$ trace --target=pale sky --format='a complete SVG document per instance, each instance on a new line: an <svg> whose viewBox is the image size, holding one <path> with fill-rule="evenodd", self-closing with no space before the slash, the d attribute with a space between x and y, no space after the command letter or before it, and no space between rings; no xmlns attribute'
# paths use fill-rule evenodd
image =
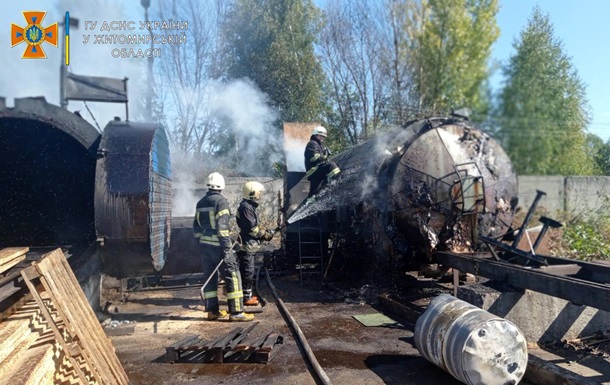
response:
<svg viewBox="0 0 610 385"><path fill-rule="evenodd" d="M513 46L514 39L519 37L521 31L525 27L535 5L539 6L544 13L548 14L554 29L554 35L563 42L565 53L572 58L572 64L587 87L587 95L593 117L589 131L599 136L606 142L610 137L610 72L607 67L610 60L610 53L608 39L610 35L610 24L607 19L610 12L610 1L604 0L500 0L501 8L497 20L502 33L493 48L492 57L504 63L515 53ZM493 79L492 84L500 84L500 75L496 75Z"/></svg>
<svg viewBox="0 0 610 385"><path fill-rule="evenodd" d="M133 81L140 76L146 59L123 60L111 58L110 48L95 46L90 42L86 45L82 43L82 36L85 32L82 22L86 20L143 20L143 11L139 0L24 0L4 3L0 18L0 95L6 97L10 107L13 103L12 98L44 95L49 102L57 104L59 99L58 70L61 59L61 49L45 48L48 58L42 66L40 60L21 60L23 44L10 48L10 24L14 23L23 26L24 22L21 10L45 10L49 12L43 23L43 27L61 20L65 11L70 11L71 15L80 19L81 23L79 30L72 30L72 51L71 70L78 74L117 77L127 76ZM572 62L587 87L587 94L593 117L589 130L606 141L610 138L610 76L607 67L610 57L607 40L610 35L610 24L607 20L610 10L610 0L501 0L501 9L497 19L502 33L493 48L492 59L505 63L514 51L512 44L526 24L534 6L538 4L544 13L548 13L554 26L555 36L563 41L565 52L572 57ZM120 105L89 103L102 128L115 115L124 116L124 108ZM499 73L492 78L492 84L497 88L501 83L501 77ZM69 110L84 109L81 103L71 101ZM82 114L89 120L88 113Z"/></svg>

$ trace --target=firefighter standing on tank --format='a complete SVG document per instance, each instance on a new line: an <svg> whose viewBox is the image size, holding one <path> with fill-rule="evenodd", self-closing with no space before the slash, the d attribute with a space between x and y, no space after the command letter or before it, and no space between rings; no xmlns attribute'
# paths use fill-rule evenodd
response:
<svg viewBox="0 0 610 385"><path fill-rule="evenodd" d="M230 313L229 321L251 321L255 316L243 312L243 295L238 264L231 243L229 228L230 211L228 201L221 193L225 186L225 181L221 174L214 172L208 176L207 186L209 192L196 204L196 213L193 225L194 236L199 239L203 272L209 274L217 274L214 270L220 261L224 261L219 268L220 275L225 281L228 305ZM216 320L227 315L224 310L220 310L217 291L218 287L218 280L215 276L204 289L205 304L208 320Z"/></svg>
<svg viewBox="0 0 610 385"><path fill-rule="evenodd" d="M327 131L323 126L318 126L313 129L309 142L306 147L304 155L305 161L306 176L310 183L310 188L308 198L310 198L317 193L324 181L330 182L340 171L339 167L333 162L327 159L330 155L330 150L324 145L324 141L327 136Z"/></svg>
<svg viewBox="0 0 610 385"><path fill-rule="evenodd" d="M236 221L240 230L241 246L237 254L243 286L244 302L245 306L254 306L259 304L258 298L253 295L252 291L254 279L255 261L255 255L259 250L261 241L270 241L273 237L276 230L266 230L260 227L256 210L259 204L264 187L261 183L254 181L250 181L245 183L242 189L242 200L238 208L236 216Z"/></svg>

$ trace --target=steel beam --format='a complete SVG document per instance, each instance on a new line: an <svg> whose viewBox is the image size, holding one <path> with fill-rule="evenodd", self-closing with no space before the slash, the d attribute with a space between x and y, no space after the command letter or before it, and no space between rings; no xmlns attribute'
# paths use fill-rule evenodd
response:
<svg viewBox="0 0 610 385"><path fill-rule="evenodd" d="M610 286L606 284L570 277L563 276L530 269L504 262L495 261L466 254L457 254L449 252L438 252L436 255L438 263L447 266L466 272L507 283L513 286L531 290L573 302L577 305L584 305L610 312ZM581 266L587 263L579 262Z"/></svg>

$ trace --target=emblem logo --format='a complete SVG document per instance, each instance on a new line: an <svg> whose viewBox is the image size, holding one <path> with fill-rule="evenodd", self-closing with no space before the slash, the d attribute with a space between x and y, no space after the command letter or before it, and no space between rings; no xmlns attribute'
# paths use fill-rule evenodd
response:
<svg viewBox="0 0 610 385"><path fill-rule="evenodd" d="M42 22L47 12L35 11L24 11L23 14L27 22L26 27L21 27L11 22L11 48L23 42L28 44L21 58L32 59L42 59L47 58L42 45L46 42L57 48L58 38L58 24L57 22L45 28L42 26Z"/></svg>

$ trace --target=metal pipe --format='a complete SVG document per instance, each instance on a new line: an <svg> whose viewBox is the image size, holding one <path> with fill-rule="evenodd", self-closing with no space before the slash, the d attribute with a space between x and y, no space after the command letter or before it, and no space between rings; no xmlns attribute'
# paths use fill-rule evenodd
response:
<svg viewBox="0 0 610 385"><path fill-rule="evenodd" d="M223 257L216 266L212 272L206 280L202 286L200 290L200 294L203 301L205 302L204 289L210 281L214 276L223 262L224 262L224 257ZM232 252L236 244L235 241L231 246L228 252Z"/></svg>
<svg viewBox="0 0 610 385"><path fill-rule="evenodd" d="M534 200L527 213L522 225L513 242L512 247L517 248L521 240L533 215L540 200L546 193L539 190L536 191L536 196Z"/></svg>
<svg viewBox="0 0 610 385"><path fill-rule="evenodd" d="M332 385L332 383L318 362L303 333L277 293L275 288L271 281L267 267L265 270L267 281L273 293L278 305L284 316L295 333L305 352L309 362L313 368L317 376L319 381L326 385Z"/></svg>
<svg viewBox="0 0 610 385"><path fill-rule="evenodd" d="M205 282L202 286L200 290L200 294L203 302L204 301L205 303L204 289L217 272L219 268L224 261L224 258L222 258L216 266Z"/></svg>

